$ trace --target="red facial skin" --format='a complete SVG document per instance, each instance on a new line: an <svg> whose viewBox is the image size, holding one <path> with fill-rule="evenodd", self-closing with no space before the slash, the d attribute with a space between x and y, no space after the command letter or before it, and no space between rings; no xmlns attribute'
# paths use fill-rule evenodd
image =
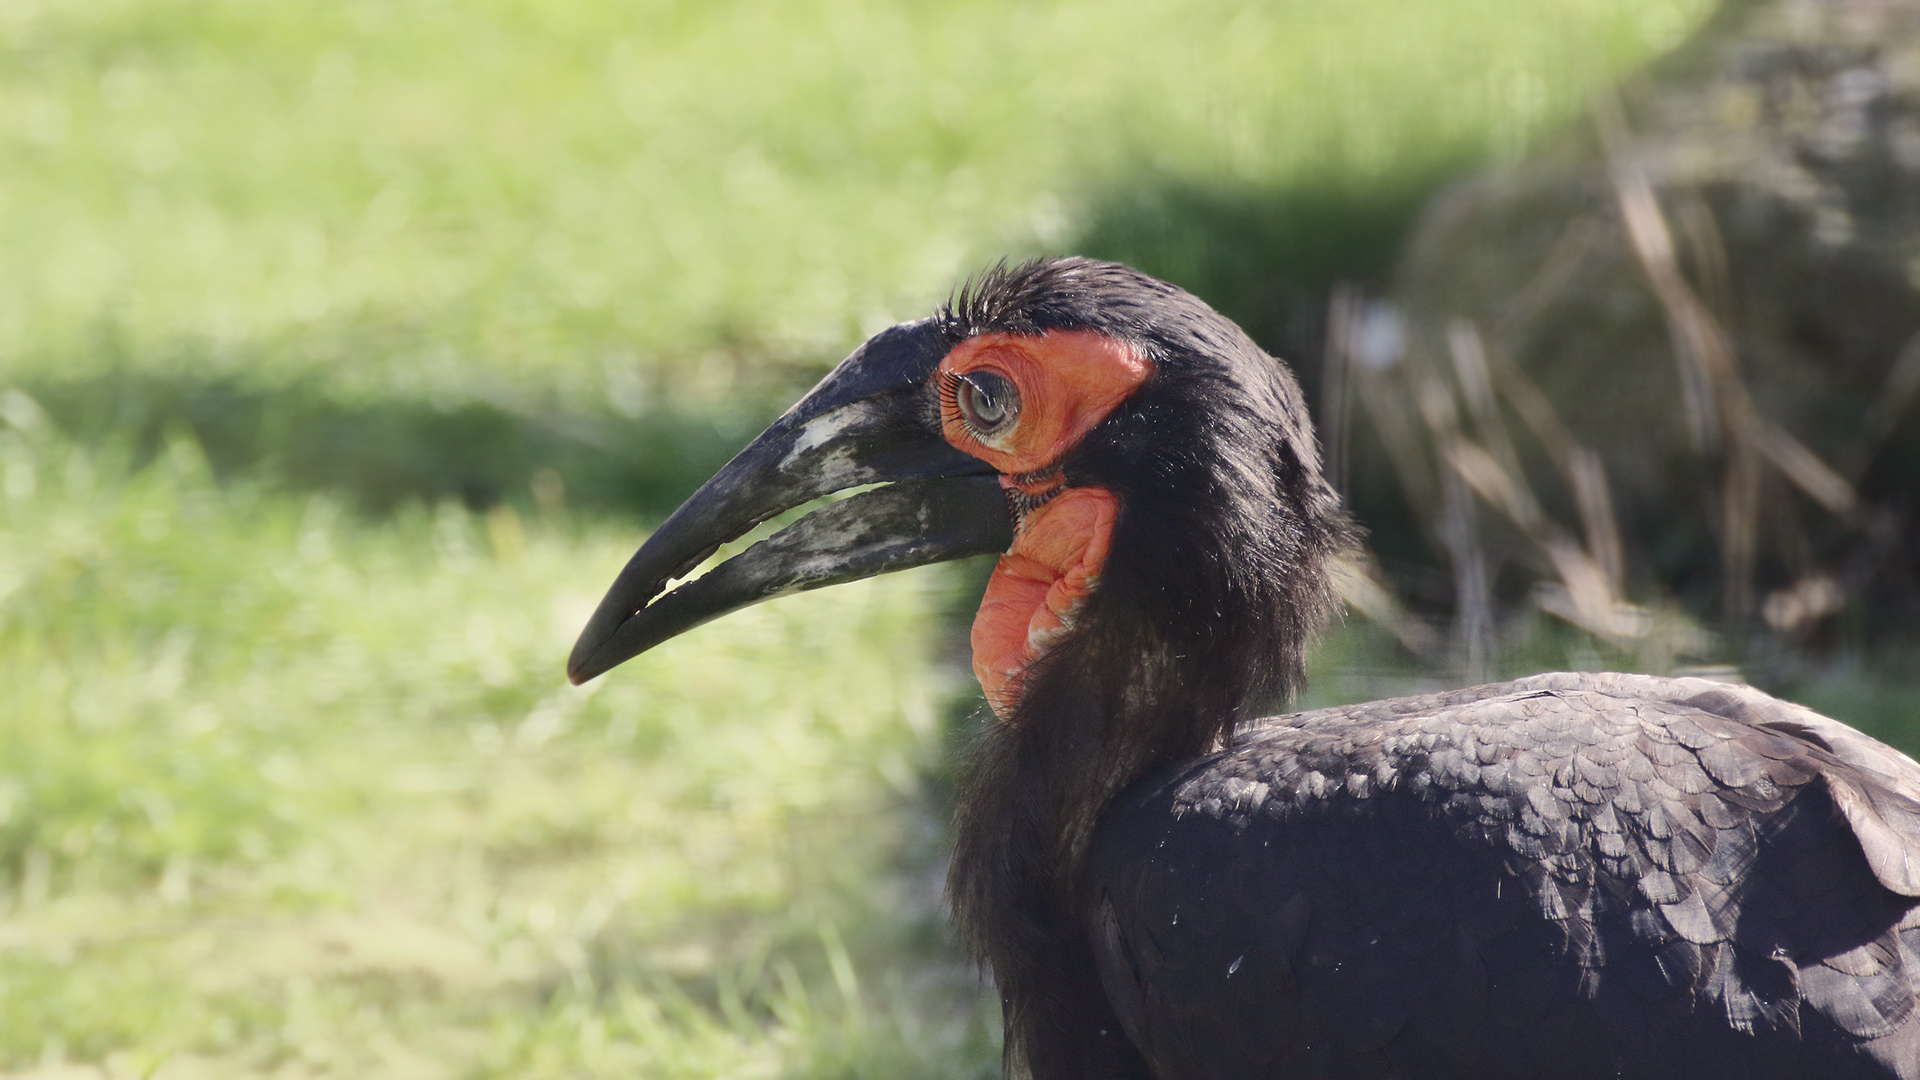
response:
<svg viewBox="0 0 1920 1080"><path fill-rule="evenodd" d="M944 384L965 373L989 369L1011 380L1020 394L1021 410L1012 428L985 439L967 427L951 394L943 395L942 430L950 443L998 468L1003 486L1043 502L1023 514L1011 550L998 561L972 628L973 668L995 713L1005 720L1017 705L1023 673L1071 624L1085 596L1097 585L1118 510L1118 500L1105 488L1065 488L1053 470L1068 451L1152 374L1153 364L1128 344L1090 331L1053 331L1036 337L998 333L978 335L953 348L933 377Z"/></svg>

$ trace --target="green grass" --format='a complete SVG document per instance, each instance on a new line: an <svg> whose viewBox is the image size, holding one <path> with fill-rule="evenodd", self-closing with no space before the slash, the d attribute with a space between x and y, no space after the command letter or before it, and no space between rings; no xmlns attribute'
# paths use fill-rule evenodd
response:
<svg viewBox="0 0 1920 1080"><path fill-rule="evenodd" d="M910 957L938 939L931 888L892 869L928 828L911 812L942 747L936 711L959 677L931 664L925 575L854 586L741 613L721 632L689 636L619 678L573 689L559 671L569 639L632 544L628 529L440 505L372 525L341 516L333 502L214 482L195 445L180 438L152 466L130 474L119 456L13 430L0 440L0 566L7 570L0 671L10 702L0 717L0 865L8 869L0 927L0 1060L174 1053L162 1075L240 1072L288 1062L337 1075L419 1075L423 1058L448 1075L947 1075L950 1054L992 1057L965 975L944 959L867 971L874 951ZM920 979L909 997L886 981Z"/></svg>
<svg viewBox="0 0 1920 1080"><path fill-rule="evenodd" d="M570 640L641 530L811 376L877 325L921 313L968 271L1004 254L1067 249L1127 258L1196 288L1273 341L1289 298L1336 275L1381 273L1405 217L1434 183L1569 120L1591 90L1685 35L1706 0L1354 0L746 4L375 0L11 0L0 11L0 1070L58 1076L63 1061L128 1076L966 1077L995 1073L998 1017L946 943L936 898L950 721L974 693L948 658L957 574L924 572L781 601L704 628L582 690L560 677ZM1316 703L1420 686L1376 628L1352 621L1320 653ZM1591 643L1544 633L1517 662L1583 666Z"/></svg>
<svg viewBox="0 0 1920 1080"><path fill-rule="evenodd" d="M768 366L814 370L876 327L922 313L965 274L1004 254L1086 247L1129 257L1214 295L1291 260L1307 275L1382 268L1391 237L1358 233L1377 198L1397 206L1447 172L1504 153L1573 115L1593 88L1684 36L1707 0L1566 0L1523 7L1491 0L1029 2L1025 0L871 3L357 0L315 5L291 0L15 0L0 19L0 361L17 381L102 383L130 374L293 388L353 403L480 400L632 415L668 401L707 411L744 396L763 411L792 381L766 391ZM1260 207L1274 252L1227 251L1247 274L1207 279L1209 260L1237 233L1220 209Z"/></svg>

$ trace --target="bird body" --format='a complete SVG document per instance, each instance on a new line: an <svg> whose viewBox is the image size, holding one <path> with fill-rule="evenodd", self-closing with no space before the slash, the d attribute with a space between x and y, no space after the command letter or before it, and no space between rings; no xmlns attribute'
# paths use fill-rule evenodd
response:
<svg viewBox="0 0 1920 1080"><path fill-rule="evenodd" d="M1743 687L1625 675L1548 675L1495 686L1260 719L1302 686L1306 642L1334 608L1328 566L1354 535L1327 483L1297 384L1236 326L1184 291L1117 264L1060 258L989 270L932 318L888 329L860 348L685 503L636 553L583 633L568 667L579 682L702 622L771 596L963 555L1001 552L974 627L975 663L992 710L965 770L948 888L958 932L992 973L1003 1001L1007 1072L1039 1080L1376 1077L1421 1080L1920 1077L1920 764L1841 724ZM825 507L704 574L667 591L717 547L772 515L837 489L887 483Z"/></svg>
<svg viewBox="0 0 1920 1080"><path fill-rule="evenodd" d="M1906 1077L1920 1065L1920 908L1904 853L1915 845L1914 762L1832 721L1751 690L1692 679L1554 673L1497 685L1275 718L1249 726L1220 751L1163 769L1129 789L1103 817L1090 858L1087 917L1105 996L1155 1075L1168 1077L1747 1078ZM1885 842L1895 863L1877 875L1862 846Z"/></svg>

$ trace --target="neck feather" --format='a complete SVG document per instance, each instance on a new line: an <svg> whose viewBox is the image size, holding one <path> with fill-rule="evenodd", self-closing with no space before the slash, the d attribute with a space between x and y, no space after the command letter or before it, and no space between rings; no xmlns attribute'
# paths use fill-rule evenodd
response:
<svg viewBox="0 0 1920 1080"><path fill-rule="evenodd" d="M963 790L949 890L957 927L979 959L990 966L1003 996L1010 1070L1056 1076L1040 1057L1068 1063L1105 1054L1088 1033L1116 1029L1093 967L1082 878L1087 853L1104 809L1121 790L1148 772L1217 748L1239 723L1289 699L1304 683L1304 646L1334 608L1327 564L1352 535L1324 478L1298 390L1283 368L1229 326L1214 328L1237 360L1207 364L1164 344L1151 348L1160 370L1061 463L1065 487L1110 491L1118 507L1104 564L1063 634L1020 672L1017 701L983 731ZM1113 1069L1063 1064L1059 1076L1123 1075L1135 1071L1116 1059Z"/></svg>

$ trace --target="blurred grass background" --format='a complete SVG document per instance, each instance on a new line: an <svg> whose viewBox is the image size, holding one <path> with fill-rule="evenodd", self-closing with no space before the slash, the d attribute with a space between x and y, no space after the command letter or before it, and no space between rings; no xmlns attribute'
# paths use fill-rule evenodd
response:
<svg viewBox="0 0 1920 1080"><path fill-rule="evenodd" d="M729 617L581 690L560 671L571 638L644 529L867 332L923 312L968 272L1004 255L1073 250L1131 261L1192 288L1283 351L1308 340L1330 282L1383 276L1412 213L1436 186L1576 118L1591 93L1682 40L1708 13L1708 0L1386 0L809 3L451 0L0 0L0 1042L0 1064L16 1076L996 1076L998 1012L947 948L939 905L945 763L974 693L953 662L965 572L917 572L797 598ZM1320 649L1314 704L1423 685L1381 628L1353 619ZM1547 622L1501 663L1514 670L1630 662L1570 628ZM1800 695L1851 720L1890 712L1874 683L1838 678Z"/></svg>

